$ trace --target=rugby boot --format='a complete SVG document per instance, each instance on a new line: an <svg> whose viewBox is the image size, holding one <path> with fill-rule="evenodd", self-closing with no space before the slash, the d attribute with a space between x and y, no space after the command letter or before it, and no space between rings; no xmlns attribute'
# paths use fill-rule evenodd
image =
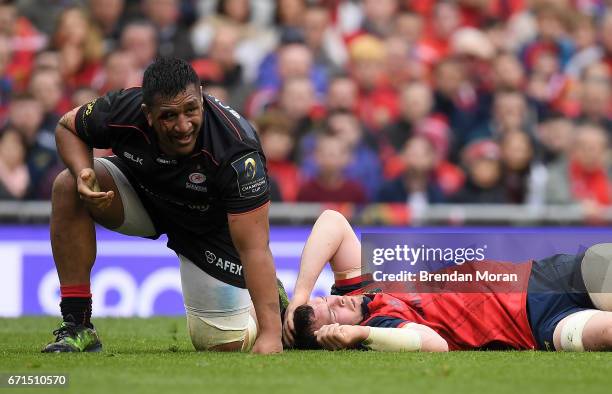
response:
<svg viewBox="0 0 612 394"><path fill-rule="evenodd" d="M77 324L69 321L63 321L59 328L52 332L56 337L55 341L48 344L42 351L44 353L81 352L98 352L102 350L102 344L96 331L93 327L91 328L81 324Z"/></svg>

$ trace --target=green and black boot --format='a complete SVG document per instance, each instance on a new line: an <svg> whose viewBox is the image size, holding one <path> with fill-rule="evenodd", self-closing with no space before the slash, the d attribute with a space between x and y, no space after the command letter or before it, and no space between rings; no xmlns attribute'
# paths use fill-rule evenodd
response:
<svg viewBox="0 0 612 394"><path fill-rule="evenodd" d="M68 321L63 321L59 328L52 332L56 337L55 341L48 344L42 349L42 353L82 352L98 352L102 350L102 344L96 331L95 328Z"/></svg>

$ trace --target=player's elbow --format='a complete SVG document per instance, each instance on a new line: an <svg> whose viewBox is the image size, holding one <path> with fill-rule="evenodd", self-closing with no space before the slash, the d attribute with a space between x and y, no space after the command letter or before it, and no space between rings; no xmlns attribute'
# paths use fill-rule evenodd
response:
<svg viewBox="0 0 612 394"><path fill-rule="evenodd" d="M346 221L346 219L340 212L333 210L329 209L325 209L321 214L320 213L319 220L332 221L342 221L342 222Z"/></svg>
<svg viewBox="0 0 612 394"><path fill-rule="evenodd" d="M449 350L448 344L445 340L440 338L440 340L436 341L433 352L448 352Z"/></svg>
<svg viewBox="0 0 612 394"><path fill-rule="evenodd" d="M428 340L424 341L421 351L428 352L448 352L449 350L447 341L440 337L436 337L432 338L428 338Z"/></svg>

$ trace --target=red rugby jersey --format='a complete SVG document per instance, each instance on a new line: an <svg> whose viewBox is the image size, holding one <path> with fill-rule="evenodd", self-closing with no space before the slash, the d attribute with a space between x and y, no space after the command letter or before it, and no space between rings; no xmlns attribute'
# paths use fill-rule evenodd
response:
<svg viewBox="0 0 612 394"><path fill-rule="evenodd" d="M400 327L410 322L426 325L434 330L447 341L450 350L495 349L511 348L518 349L535 349L536 345L528 320L526 306L527 287L532 263L528 262L519 264L498 262L482 262L460 267L464 273L485 268L492 272L516 273L519 281L510 287L503 287L496 283L492 284L483 283L471 289L480 288L481 292L435 292L430 289L426 292L383 292L369 296L373 299L367 305L369 314L361 324L375 326L384 321L387 327L391 321L392 326ZM374 288L385 288L379 281L350 294L367 293ZM462 290L458 287L451 291Z"/></svg>

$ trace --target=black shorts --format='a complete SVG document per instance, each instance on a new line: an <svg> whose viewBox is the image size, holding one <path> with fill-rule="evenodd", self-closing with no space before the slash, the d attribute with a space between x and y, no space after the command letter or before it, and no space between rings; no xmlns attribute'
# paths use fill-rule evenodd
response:
<svg viewBox="0 0 612 394"><path fill-rule="evenodd" d="M555 350L553 340L554 331L558 323L568 315L588 309L596 309L591 300L586 289L582 275L581 266L583 255L569 255L559 254L540 260L534 261L528 285L527 300L527 311L530 325L538 348L542 350Z"/></svg>

